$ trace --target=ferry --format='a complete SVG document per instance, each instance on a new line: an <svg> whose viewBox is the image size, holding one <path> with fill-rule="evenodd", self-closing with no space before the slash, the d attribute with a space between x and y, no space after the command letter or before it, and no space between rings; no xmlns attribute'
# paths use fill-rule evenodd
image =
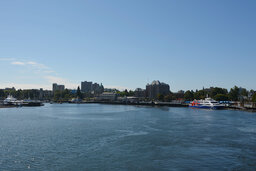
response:
<svg viewBox="0 0 256 171"><path fill-rule="evenodd" d="M43 106L43 103L41 101L31 100L30 99L26 100L18 100L12 96L10 94L3 102L4 105L9 106Z"/></svg>
<svg viewBox="0 0 256 171"><path fill-rule="evenodd" d="M205 100L196 100L192 101L189 105L189 107L196 108L212 109L223 109L224 107L225 106L216 101L210 98L205 98Z"/></svg>
<svg viewBox="0 0 256 171"><path fill-rule="evenodd" d="M10 95L8 95L8 97L3 101L4 105L11 105L20 106L22 103L22 101L17 100L17 99Z"/></svg>

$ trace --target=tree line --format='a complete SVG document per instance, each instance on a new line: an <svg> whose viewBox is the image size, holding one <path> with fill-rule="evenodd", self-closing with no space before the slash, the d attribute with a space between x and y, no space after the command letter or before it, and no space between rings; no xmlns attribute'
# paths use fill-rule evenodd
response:
<svg viewBox="0 0 256 171"><path fill-rule="evenodd" d="M228 91L227 89L218 87L213 87L206 89L202 88L204 89L193 91L194 90L189 90L184 93L176 93L170 92L168 95L158 94L156 100L162 101L169 102L173 100L180 100L191 101L195 99L199 100L200 99L204 99L208 97L212 98L217 101L233 101L252 102L256 102L256 92L253 90L247 90L243 88L235 86Z"/></svg>
<svg viewBox="0 0 256 171"><path fill-rule="evenodd" d="M244 88L239 88L236 86L232 87L229 92L227 89L218 87L213 87L209 89L196 90L195 93L193 90L189 91L191 90L186 91L184 95L184 99L190 101L194 99L203 99L207 97L207 96L213 98L214 100L221 101L249 101L256 102L256 93L253 89L249 91Z"/></svg>

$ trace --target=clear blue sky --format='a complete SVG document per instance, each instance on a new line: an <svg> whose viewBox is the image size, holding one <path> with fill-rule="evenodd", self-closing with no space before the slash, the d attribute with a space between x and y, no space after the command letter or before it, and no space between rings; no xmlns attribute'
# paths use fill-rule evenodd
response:
<svg viewBox="0 0 256 171"><path fill-rule="evenodd" d="M144 88L147 83L157 79L170 85L172 91L194 89L199 89L203 87L216 86L230 88L236 85L251 89L256 89L255 67L256 61L256 0L250 0L128 0L124 1L114 0L7 0L0 2L0 88L15 86L19 88L51 88L51 82L64 83L69 88L77 87L81 81L86 80L101 83L107 87L127 88L132 89L139 87Z"/></svg>

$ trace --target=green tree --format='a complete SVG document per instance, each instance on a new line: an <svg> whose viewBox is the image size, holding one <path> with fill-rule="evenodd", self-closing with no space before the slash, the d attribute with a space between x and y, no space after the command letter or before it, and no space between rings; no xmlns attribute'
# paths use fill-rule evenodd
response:
<svg viewBox="0 0 256 171"><path fill-rule="evenodd" d="M194 98L197 99L204 99L206 96L206 92L204 90L200 90L194 93Z"/></svg>
<svg viewBox="0 0 256 171"><path fill-rule="evenodd" d="M164 97L164 101L169 102L171 102L174 98L173 94L171 93L165 96Z"/></svg>
<svg viewBox="0 0 256 171"><path fill-rule="evenodd" d="M236 85L235 87L231 88L229 94L229 99L233 101L237 101L239 96L239 89Z"/></svg>
<svg viewBox="0 0 256 171"><path fill-rule="evenodd" d="M228 101L229 100L228 95L224 94L218 94L214 96L214 99L217 101Z"/></svg>
<svg viewBox="0 0 256 171"><path fill-rule="evenodd" d="M54 99L53 97L54 101L60 101L61 99L61 92L58 90L54 92Z"/></svg>
<svg viewBox="0 0 256 171"><path fill-rule="evenodd" d="M134 96L134 91L130 90L129 92L126 88L125 90L121 92L119 91L115 92L118 94L122 97L127 96Z"/></svg>
<svg viewBox="0 0 256 171"><path fill-rule="evenodd" d="M252 102L256 102L256 93L254 93L252 97Z"/></svg>
<svg viewBox="0 0 256 171"><path fill-rule="evenodd" d="M210 91L209 96L213 98L218 94L225 94L223 95L227 94L228 94L228 93L227 89L222 88L218 87L213 87L215 88L211 88Z"/></svg>
<svg viewBox="0 0 256 171"><path fill-rule="evenodd" d="M65 90L61 92L61 94L62 100L67 101L69 101L72 97L71 91L67 89L65 89Z"/></svg>
<svg viewBox="0 0 256 171"><path fill-rule="evenodd" d="M70 94L65 94L64 97L64 101L69 101L71 98Z"/></svg>
<svg viewBox="0 0 256 171"><path fill-rule="evenodd" d="M162 94L158 94L157 96L157 100L162 101L164 101L164 95Z"/></svg>
<svg viewBox="0 0 256 171"><path fill-rule="evenodd" d="M127 96L128 93L128 90L126 88L124 92Z"/></svg>
<svg viewBox="0 0 256 171"><path fill-rule="evenodd" d="M126 96L126 92L124 91L117 93L122 97Z"/></svg>
<svg viewBox="0 0 256 171"><path fill-rule="evenodd" d="M240 91L240 95L245 96L247 97L248 95L248 91L244 88L243 87Z"/></svg>
<svg viewBox="0 0 256 171"><path fill-rule="evenodd" d="M0 89L0 99L6 98L5 97L5 95L4 90Z"/></svg>
<svg viewBox="0 0 256 171"><path fill-rule="evenodd" d="M128 94L130 95L128 96L134 96L134 91L130 90Z"/></svg>
<svg viewBox="0 0 256 171"><path fill-rule="evenodd" d="M194 94L190 91L189 90L185 92L184 97L185 100L190 101L194 100Z"/></svg>
<svg viewBox="0 0 256 171"><path fill-rule="evenodd" d="M17 92L16 90L15 97L18 99L22 99L22 90L20 88Z"/></svg>
<svg viewBox="0 0 256 171"><path fill-rule="evenodd" d="M83 96L80 90L80 87L78 86L76 94L79 99L83 99Z"/></svg>

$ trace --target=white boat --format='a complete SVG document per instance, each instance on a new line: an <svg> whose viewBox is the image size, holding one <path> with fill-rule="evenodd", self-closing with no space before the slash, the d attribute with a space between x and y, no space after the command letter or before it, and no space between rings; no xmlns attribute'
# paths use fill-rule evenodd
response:
<svg viewBox="0 0 256 171"><path fill-rule="evenodd" d="M17 99L10 95L8 95L8 97L3 101L4 105L21 105L22 103L22 101L17 100Z"/></svg>
<svg viewBox="0 0 256 171"><path fill-rule="evenodd" d="M43 103L41 101L26 99L28 100L18 100L12 96L10 95L3 101L4 105L8 105L21 106L43 106Z"/></svg>
<svg viewBox="0 0 256 171"><path fill-rule="evenodd" d="M224 108L224 105L223 105L216 101L210 98L205 98L205 100L196 100L192 101L189 105L189 107L196 108L212 109L220 109Z"/></svg>

